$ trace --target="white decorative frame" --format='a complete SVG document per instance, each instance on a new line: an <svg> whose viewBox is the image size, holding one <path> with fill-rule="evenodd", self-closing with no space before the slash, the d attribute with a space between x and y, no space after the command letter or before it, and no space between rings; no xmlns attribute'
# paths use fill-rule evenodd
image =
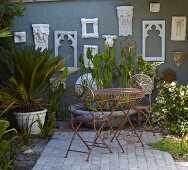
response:
<svg viewBox="0 0 188 170"><path fill-rule="evenodd" d="M84 51L83 49L84 53L84 64L87 69L90 65L91 68L93 68L93 64L90 62L89 61L87 57L87 51L89 47L92 51L91 52L93 56L97 54L98 54L98 46L88 45L84 45Z"/></svg>
<svg viewBox="0 0 188 170"><path fill-rule="evenodd" d="M156 2L151 2L150 5L150 12L159 12L160 10L160 3Z"/></svg>
<svg viewBox="0 0 188 170"><path fill-rule="evenodd" d="M180 41L185 41L186 37L186 16L180 16L182 17L174 16L172 17L171 32L171 40Z"/></svg>
<svg viewBox="0 0 188 170"><path fill-rule="evenodd" d="M70 45L74 50L74 66L72 67L68 67L71 68L75 67L76 69L77 67L77 31L54 31L55 49L55 56L59 55L58 54L58 50L60 46L63 46L60 43L60 41L64 41L65 39L65 34L68 38L68 40L69 40L73 43Z"/></svg>
<svg viewBox="0 0 188 170"><path fill-rule="evenodd" d="M26 42L26 32L14 32L14 42L17 43L21 43Z"/></svg>
<svg viewBox="0 0 188 170"><path fill-rule="evenodd" d="M84 38L99 38L98 27L98 18L89 19L83 18L81 18L82 29L82 33L81 37ZM87 33L87 24L93 24L93 33Z"/></svg>
<svg viewBox="0 0 188 170"><path fill-rule="evenodd" d="M142 21L142 51L143 59L149 61L164 61L165 59L165 21L163 20L152 20L150 21ZM146 48L146 38L149 36L148 33L149 30L152 30L151 26L155 26L158 31L160 32L158 36L161 38L161 56L145 56L146 50L147 46Z"/></svg>

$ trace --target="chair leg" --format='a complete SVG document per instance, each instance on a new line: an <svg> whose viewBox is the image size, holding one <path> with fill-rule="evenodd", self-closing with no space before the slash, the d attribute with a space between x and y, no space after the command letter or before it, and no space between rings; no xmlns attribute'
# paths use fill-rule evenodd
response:
<svg viewBox="0 0 188 170"><path fill-rule="evenodd" d="M72 127L74 132L72 137L67 151L66 154L65 158L67 158L69 151L74 151L70 149L72 145L73 141L75 137L75 135L77 135L87 148L89 151L90 149L90 148L86 143L85 141L81 136L78 131L83 122L82 120L75 129L75 127L74 126L72 122ZM77 152L79 152L78 150Z"/></svg>
<svg viewBox="0 0 188 170"><path fill-rule="evenodd" d="M123 110L124 114L125 112L126 118L131 126L131 127L133 131L136 135L138 139L138 140L141 144L143 148L144 146L144 145L140 137L136 131L136 130L130 119L129 114L127 113L130 113L125 111L125 110Z"/></svg>
<svg viewBox="0 0 188 170"><path fill-rule="evenodd" d="M120 124L120 125L117 129L117 131L116 129L114 133L117 134L117 139L121 133L121 132L123 128L126 123L124 119L123 119ZM110 141L111 143L114 139L114 135ZM110 123L109 122L109 124L110 124Z"/></svg>
<svg viewBox="0 0 188 170"><path fill-rule="evenodd" d="M89 158L91 154L92 150L96 143L98 139L99 137L102 142L110 152L111 153L112 153L111 149L109 147L100 135L101 135L101 133L106 124L106 121L103 122L101 126L97 131L96 126L96 122L95 119L93 123L94 125L94 130L96 134L91 146L90 149L88 156L86 160L87 161L89 161Z"/></svg>
<svg viewBox="0 0 188 170"><path fill-rule="evenodd" d="M148 123L150 127L151 127L153 135L155 136L155 130L151 123L150 118L150 114L148 111L148 115L142 110L138 111L144 116L146 120L144 126L140 135L140 137L142 137L143 133L146 128L146 127Z"/></svg>
<svg viewBox="0 0 188 170"><path fill-rule="evenodd" d="M111 141L115 138L119 145L122 150L123 154L125 152L117 136L116 135L116 131L115 133L109 121L108 119L107 121L108 125L112 134L113 134L113 139L112 137ZM119 137L119 134L118 135Z"/></svg>
<svg viewBox="0 0 188 170"><path fill-rule="evenodd" d="M68 149L66 153L65 158L67 158L69 152L74 139L76 133L74 131L73 137L72 135L71 141L69 145Z"/></svg>

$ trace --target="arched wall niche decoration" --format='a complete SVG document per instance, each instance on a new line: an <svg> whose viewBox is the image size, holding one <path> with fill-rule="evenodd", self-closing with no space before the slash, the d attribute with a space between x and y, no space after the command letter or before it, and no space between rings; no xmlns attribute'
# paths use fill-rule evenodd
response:
<svg viewBox="0 0 188 170"><path fill-rule="evenodd" d="M55 44L54 42L55 48L54 47L55 51L55 55L56 57L59 53L58 52L59 47L63 46L62 45L60 42L65 40L65 36L67 36L67 40L70 40L72 42L70 46L74 49L74 61L73 66L69 67L70 68L77 68L77 31L55 31L54 34Z"/></svg>
<svg viewBox="0 0 188 170"><path fill-rule="evenodd" d="M151 61L164 61L165 59L165 21L163 20L151 20L149 21L142 21L142 55L144 60ZM160 44L161 50L161 55L159 56L146 56L146 48L147 50L146 42L146 38L149 36L148 31L152 30L152 26L155 26L155 30L159 31L159 33L158 37L162 38L161 39L161 46Z"/></svg>

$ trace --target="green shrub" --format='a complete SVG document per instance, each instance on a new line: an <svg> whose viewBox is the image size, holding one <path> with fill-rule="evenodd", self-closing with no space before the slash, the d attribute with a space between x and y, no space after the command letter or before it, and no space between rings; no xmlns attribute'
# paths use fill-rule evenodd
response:
<svg viewBox="0 0 188 170"><path fill-rule="evenodd" d="M14 25L15 17L18 16L23 16L23 11L24 13L25 8L22 1L18 2L11 2L8 0L0 0L0 30L2 30L9 29L7 30L11 31ZM11 40L6 38L10 36L11 35L2 37L0 37L0 46L2 46L7 47L7 46L10 41Z"/></svg>
<svg viewBox="0 0 188 170"><path fill-rule="evenodd" d="M9 28L11 29L14 25L15 16L23 16L23 13L25 9L23 6L23 3L21 1L16 3L15 2L11 2L8 0L0 0L0 29Z"/></svg>
<svg viewBox="0 0 188 170"><path fill-rule="evenodd" d="M159 84L158 88L160 90L156 99L156 104L154 105L154 109L155 115L153 119L156 124L161 127L167 129L171 132L180 135L187 132L185 132L185 126L186 128L185 122L188 122L188 86L179 85L177 82L167 83L163 83Z"/></svg>

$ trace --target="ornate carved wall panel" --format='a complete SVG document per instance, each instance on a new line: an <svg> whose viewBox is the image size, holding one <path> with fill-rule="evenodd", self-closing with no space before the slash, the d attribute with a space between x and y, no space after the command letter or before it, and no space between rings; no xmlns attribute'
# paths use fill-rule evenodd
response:
<svg viewBox="0 0 188 170"><path fill-rule="evenodd" d="M49 24L32 24L33 29L34 41L35 45L35 49L40 48L41 48L41 51L45 50L43 49L48 49L48 44L49 28Z"/></svg>
<svg viewBox="0 0 188 170"><path fill-rule="evenodd" d="M119 27L119 36L125 36L132 35L132 26L133 10L133 6L118 6L117 8L117 12Z"/></svg>

